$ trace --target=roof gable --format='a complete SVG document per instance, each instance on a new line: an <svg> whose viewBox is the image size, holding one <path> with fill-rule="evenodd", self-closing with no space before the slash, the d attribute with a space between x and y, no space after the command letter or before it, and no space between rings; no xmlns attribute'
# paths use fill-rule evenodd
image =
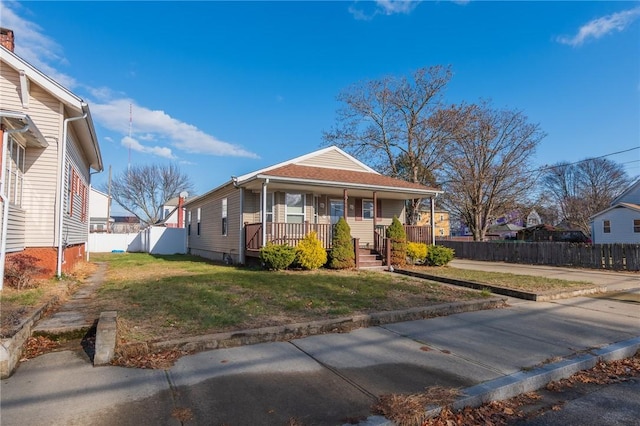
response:
<svg viewBox="0 0 640 426"><path fill-rule="evenodd" d="M640 204L640 178L634 183L632 184L626 189L617 197L611 202L611 206L622 203Z"/></svg>
<svg viewBox="0 0 640 426"><path fill-rule="evenodd" d="M616 209L629 209L633 211L638 212L640 213L640 204L630 203L618 203L606 209L601 211L590 217L591 220L593 220L597 217Z"/></svg>
<svg viewBox="0 0 640 426"><path fill-rule="evenodd" d="M358 171L375 174L380 174L376 171L334 145L280 163L242 175L236 178L236 182L240 183L270 171L287 165L294 164L311 167L337 169Z"/></svg>

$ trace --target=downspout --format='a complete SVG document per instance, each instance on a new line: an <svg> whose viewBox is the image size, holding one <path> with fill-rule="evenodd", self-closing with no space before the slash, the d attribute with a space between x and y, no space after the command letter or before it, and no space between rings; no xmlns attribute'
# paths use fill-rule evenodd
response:
<svg viewBox="0 0 640 426"><path fill-rule="evenodd" d="M262 184L262 210L261 214L262 230L262 246L264 247L266 244L267 231L266 227L267 223L266 216L267 194L267 188L269 181L268 177Z"/></svg>
<svg viewBox="0 0 640 426"><path fill-rule="evenodd" d="M4 275L6 252L6 243L7 239L6 236L8 225L8 217L9 203L8 199L4 194L5 178L7 155L6 149L8 144L10 134L17 133L25 133L29 128L29 124L25 124L23 128L17 129L3 130L2 160L0 176L0 198L3 204L2 229L2 240L0 244L0 290L3 290Z"/></svg>
<svg viewBox="0 0 640 426"><path fill-rule="evenodd" d="M66 153L68 130L68 122L75 121L84 119L88 116L86 112L81 116L67 118L63 122L62 147L60 178L58 191L59 195L58 224L58 236L57 259L56 275L59 279L62 275L62 266L63 244L62 238L63 236L64 199L64 189L66 165Z"/></svg>
<svg viewBox="0 0 640 426"><path fill-rule="evenodd" d="M241 265L245 263L245 255L246 243L245 239L246 233L246 229L244 223L244 188L238 185L238 181L237 177L233 176L232 178L233 182L235 188L239 189L240 200L239 227L240 231L239 240L239 256L238 261Z"/></svg>

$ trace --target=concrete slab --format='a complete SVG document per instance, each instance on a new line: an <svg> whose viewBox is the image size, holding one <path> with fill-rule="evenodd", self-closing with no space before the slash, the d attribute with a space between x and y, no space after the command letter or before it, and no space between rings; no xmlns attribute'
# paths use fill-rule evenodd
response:
<svg viewBox="0 0 640 426"><path fill-rule="evenodd" d="M135 401L158 393L169 388L164 371L154 370L127 369L118 367L107 367L93 368L84 353L68 351L47 354L21 364L16 373L11 377L2 381L2 425L73 424L73 420L127 401Z"/></svg>
<svg viewBox="0 0 640 426"><path fill-rule="evenodd" d="M32 331L36 334L59 334L90 328L93 324L93 320L87 319L83 313L79 311L61 311L55 313L51 316L40 321Z"/></svg>
<svg viewBox="0 0 640 426"><path fill-rule="evenodd" d="M373 394L419 392L430 386L463 387L495 378L499 373L471 362L444 353L381 328L360 329L348 334L340 334L315 336L291 342L311 356L349 381Z"/></svg>

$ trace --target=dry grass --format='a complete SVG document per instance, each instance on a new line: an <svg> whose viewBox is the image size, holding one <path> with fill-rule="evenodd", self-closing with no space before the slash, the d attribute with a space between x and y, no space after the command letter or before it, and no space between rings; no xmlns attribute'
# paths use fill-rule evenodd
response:
<svg viewBox="0 0 640 426"><path fill-rule="evenodd" d="M404 426L420 425L426 418L425 413L426 407L430 405L439 406L445 406L451 404L460 394L458 389L436 386L427 388L423 393L405 395L401 394L391 394L381 396L378 401L372 408L373 412L384 416L399 425Z"/></svg>

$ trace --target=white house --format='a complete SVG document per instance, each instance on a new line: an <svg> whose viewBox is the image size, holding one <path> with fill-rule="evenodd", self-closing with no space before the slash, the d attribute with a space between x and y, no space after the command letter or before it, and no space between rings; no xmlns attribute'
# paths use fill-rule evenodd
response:
<svg viewBox="0 0 640 426"><path fill-rule="evenodd" d="M89 210L90 232L109 232L109 223L114 221L110 217L110 202L108 194L106 194L94 188L91 188L89 202Z"/></svg>
<svg viewBox="0 0 640 426"><path fill-rule="evenodd" d="M591 217L592 241L597 244L608 243L623 243L640 244L640 178L622 193L622 194L612 201L610 207L602 211Z"/></svg>
<svg viewBox="0 0 640 426"><path fill-rule="evenodd" d="M88 103L15 54L13 31L0 27L0 132L2 143L0 189L1 219L0 272L4 269L4 259L24 253L37 258L39 266L52 275L70 271L76 263L84 258L88 238L90 170L101 171L103 167L101 155ZM0 273L0 287L4 273Z"/></svg>

